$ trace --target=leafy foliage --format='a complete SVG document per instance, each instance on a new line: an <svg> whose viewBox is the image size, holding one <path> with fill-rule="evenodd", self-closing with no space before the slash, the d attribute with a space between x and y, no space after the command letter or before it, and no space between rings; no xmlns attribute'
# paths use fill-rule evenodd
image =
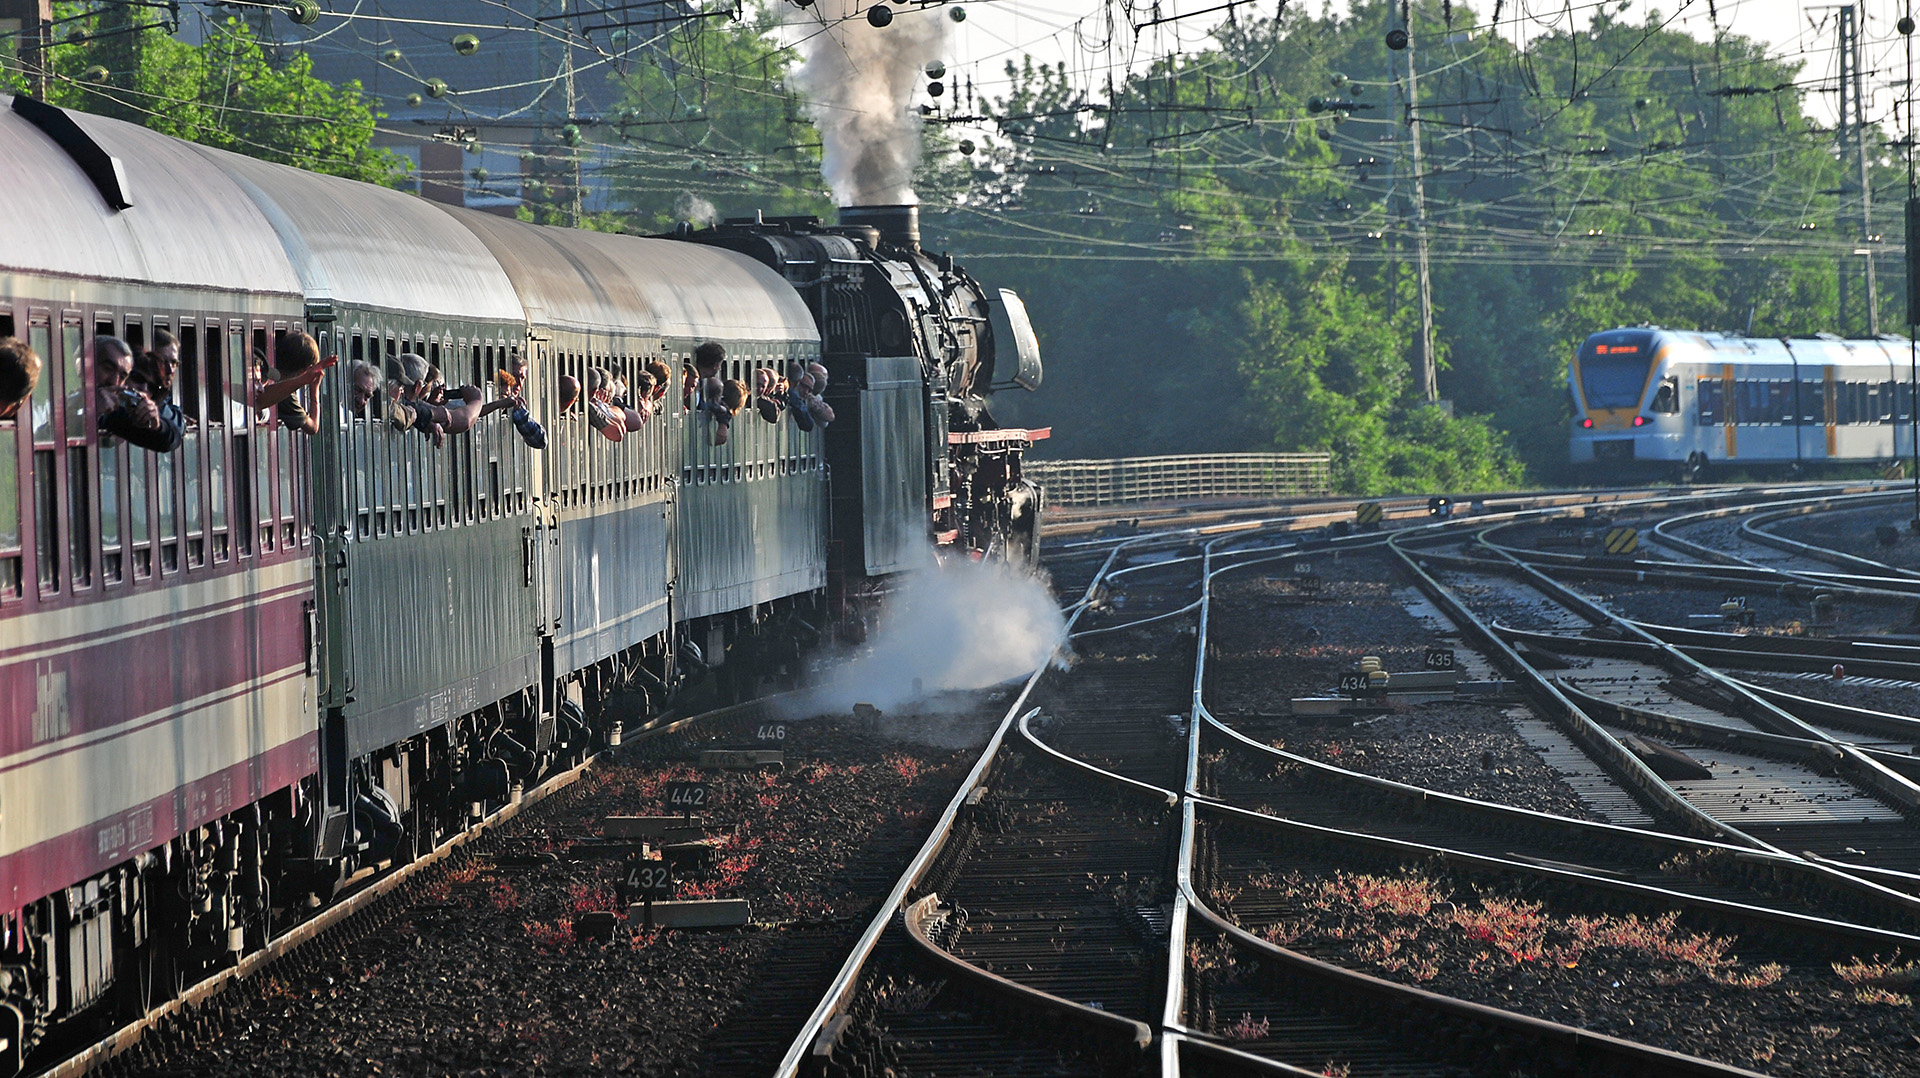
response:
<svg viewBox="0 0 1920 1078"><path fill-rule="evenodd" d="M1836 269L1859 240L1834 227L1844 175L1832 138L1802 111L1795 65L1768 59L1758 43L1730 35L1710 44L1664 28L1662 16L1599 15L1588 30L1544 34L1519 51L1459 4L1415 3L1412 17L1421 72L1417 107L1409 111L1382 31L1396 15L1377 0L1343 15L1288 13L1222 27L1215 48L1164 61L1091 103L1059 69L1008 65L1015 89L994 110L1000 138L970 200L931 221L929 231L986 279L1020 289L1045 337L1049 390L1037 400L996 402L1009 419L1046 412L1056 425L1050 451L1071 457L1257 448L1333 450L1340 487L1358 493L1487 487L1566 476L1566 361L1589 332L1637 322L1770 334L1867 333L1864 304L1840 311ZM1423 407L1409 377L1416 333L1408 113L1421 137L1442 396L1459 416ZM1893 265L1881 265L1882 322L1892 325L1900 283ZM1869 147L1875 188L1899 187L1883 144ZM1899 211L1876 210L1877 229Z"/></svg>
<svg viewBox="0 0 1920 1078"><path fill-rule="evenodd" d="M59 32L50 53L48 98L52 104L118 117L180 138L314 171L389 184L401 174L405 161L371 144L378 118L355 82L337 87L313 76L310 58L298 50L271 57L246 22L233 18L207 24L205 42L197 45L177 39L158 15L166 9L119 4L57 3L52 7ZM0 83L11 93L27 89L19 70L0 71Z"/></svg>

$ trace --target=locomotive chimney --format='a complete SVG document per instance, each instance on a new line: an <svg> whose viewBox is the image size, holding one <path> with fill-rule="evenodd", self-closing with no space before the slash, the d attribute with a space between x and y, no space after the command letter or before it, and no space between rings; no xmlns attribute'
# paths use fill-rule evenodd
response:
<svg viewBox="0 0 1920 1078"><path fill-rule="evenodd" d="M920 245L918 206L914 204L886 204L878 205L844 206L840 210L840 224L847 226L867 226L877 229L885 242L917 251Z"/></svg>

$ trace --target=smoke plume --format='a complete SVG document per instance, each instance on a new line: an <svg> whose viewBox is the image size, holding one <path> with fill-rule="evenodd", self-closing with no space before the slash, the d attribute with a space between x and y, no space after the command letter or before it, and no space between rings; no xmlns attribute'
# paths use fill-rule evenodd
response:
<svg viewBox="0 0 1920 1078"><path fill-rule="evenodd" d="M713 203L703 197L682 191L675 200L673 211L676 218L698 225L709 226L713 224L717 216L717 211Z"/></svg>
<svg viewBox="0 0 1920 1078"><path fill-rule="evenodd" d="M995 560L976 562L963 559L910 572L900 590L889 598L880 621L864 650L833 669L826 680L795 705L795 714L845 713L856 703L869 703L885 711L935 693L983 688L1027 675L1046 662L1066 636L1065 619L1043 582L1017 568Z"/></svg>
<svg viewBox="0 0 1920 1078"><path fill-rule="evenodd" d="M944 55L949 20L940 7L898 10L890 26L871 26L858 0L819 0L809 8L796 8L789 21L802 35L799 47L805 60L791 78L791 85L807 97L806 113L819 130L823 145L822 171L840 205L906 204L918 201L910 185L921 155L920 117L911 100L927 63Z"/></svg>

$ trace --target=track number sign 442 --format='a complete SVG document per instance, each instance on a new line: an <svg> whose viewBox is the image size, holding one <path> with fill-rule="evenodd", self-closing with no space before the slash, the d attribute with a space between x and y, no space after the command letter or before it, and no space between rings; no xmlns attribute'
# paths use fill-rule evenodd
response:
<svg viewBox="0 0 1920 1078"><path fill-rule="evenodd" d="M706 808L710 795L710 787L706 782L683 781L668 782L666 789L666 798L668 806L673 809L685 812L697 811Z"/></svg>

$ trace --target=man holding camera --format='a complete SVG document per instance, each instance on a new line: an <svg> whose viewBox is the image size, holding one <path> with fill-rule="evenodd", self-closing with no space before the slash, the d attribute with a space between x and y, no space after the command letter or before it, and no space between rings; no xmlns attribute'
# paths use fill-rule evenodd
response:
<svg viewBox="0 0 1920 1078"><path fill-rule="evenodd" d="M164 407L155 397L154 391L165 387L151 387L145 392L129 384L134 365L131 349L122 339L109 336L95 337L94 357L99 430L104 435L117 436L138 447L156 452L171 452L181 444L182 430L178 408L168 400ZM173 341L169 334L166 343L155 341L162 348ZM173 344L173 361L177 363L177 344Z"/></svg>

